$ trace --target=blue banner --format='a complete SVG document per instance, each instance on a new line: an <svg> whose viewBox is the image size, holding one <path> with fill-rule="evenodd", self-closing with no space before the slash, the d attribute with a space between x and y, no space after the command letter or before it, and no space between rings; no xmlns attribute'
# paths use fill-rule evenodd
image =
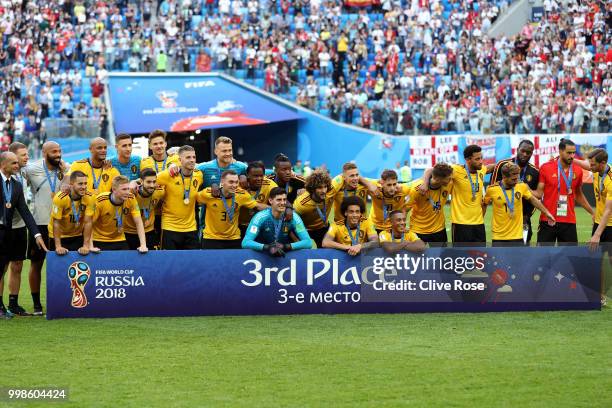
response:
<svg viewBox="0 0 612 408"><path fill-rule="evenodd" d="M261 315L329 313L465 312L544 310L583 310L600 308L601 252L592 253L581 247L540 247L536 248L433 248L420 255L407 253L388 254L379 248L357 258L335 250L308 250L292 252L285 258L271 258L265 254L249 250L203 251L153 251L143 255L134 252L106 252L83 257L74 252L62 257L49 253L47 270L47 318L90 317L223 315Z"/></svg>
<svg viewBox="0 0 612 408"><path fill-rule="evenodd" d="M113 115L115 132L132 134L147 133L155 129L178 132L206 129L255 125L299 119L297 111L234 82L215 75L191 75L187 76L157 75L120 75L114 74L109 76L110 101Z"/></svg>

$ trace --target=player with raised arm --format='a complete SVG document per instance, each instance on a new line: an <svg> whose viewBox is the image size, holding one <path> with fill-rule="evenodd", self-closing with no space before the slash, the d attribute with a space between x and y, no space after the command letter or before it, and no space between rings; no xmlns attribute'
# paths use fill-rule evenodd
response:
<svg viewBox="0 0 612 408"><path fill-rule="evenodd" d="M107 151L107 142L103 138L97 137L90 142L90 157L86 159L80 160L73 162L70 168L70 172L80 171L88 176L88 190L95 196L101 193L111 191L112 183L115 177L120 175L119 171L115 168L107 165L106 161Z"/></svg>
<svg viewBox="0 0 612 408"><path fill-rule="evenodd" d="M287 221L285 217L285 213L287 204L287 195L284 189L277 187L273 187L269 194L268 201L270 208L262 210L253 216L248 226L246 234L242 242L242 248L266 252L273 256L282 256L286 253L293 250L308 249L312 247L312 242L304 224L298 214L294 213L291 220ZM291 235L296 235L298 242L292 242Z"/></svg>
<svg viewBox="0 0 612 408"><path fill-rule="evenodd" d="M527 200L531 205L541 211L552 226L555 222L555 218L534 195L527 184L519 181L521 170L518 165L508 162L501 167L502 180L496 184L491 184L487 189L483 204L483 217L489 204L493 204L493 221L492 226L493 246L523 246L526 242L527 236L523 227L524 223L523 201Z"/></svg>
<svg viewBox="0 0 612 408"><path fill-rule="evenodd" d="M331 248L346 251L349 255L354 256L360 254L362 250L369 248L378 246L378 236L371 222L365 217L366 211L366 206L364 201L358 196L348 196L343 199L340 211L343 215L342 220L336 221L332 223L323 239L322 246L325 248Z"/></svg>

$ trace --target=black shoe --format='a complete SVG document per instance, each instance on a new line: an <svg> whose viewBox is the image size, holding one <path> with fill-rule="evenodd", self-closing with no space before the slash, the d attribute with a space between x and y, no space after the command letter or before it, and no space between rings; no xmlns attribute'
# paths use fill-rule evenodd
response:
<svg viewBox="0 0 612 408"><path fill-rule="evenodd" d="M31 314L27 312L24 308L18 305L12 306L9 305L9 310L13 315L18 316L31 316Z"/></svg>
<svg viewBox="0 0 612 408"><path fill-rule="evenodd" d="M34 307L34 309L32 315L33 316L44 316L43 310L42 306L38 306L40 307Z"/></svg>

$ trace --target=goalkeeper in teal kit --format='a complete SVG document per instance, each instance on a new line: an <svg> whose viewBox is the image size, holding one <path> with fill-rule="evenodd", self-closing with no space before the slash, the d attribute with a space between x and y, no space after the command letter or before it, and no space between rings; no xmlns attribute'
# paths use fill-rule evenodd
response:
<svg viewBox="0 0 612 408"><path fill-rule="evenodd" d="M304 224L297 213L293 213L291 221L285 221L285 211L287 207L287 195L286 190L276 187L271 190L268 198L271 208L266 209L255 214L248 225L245 236L242 242L242 248L256 250L266 252L273 256L277 257L284 256L286 252L293 250L308 249L312 247L312 242ZM298 242L292 242L292 234L297 238Z"/></svg>

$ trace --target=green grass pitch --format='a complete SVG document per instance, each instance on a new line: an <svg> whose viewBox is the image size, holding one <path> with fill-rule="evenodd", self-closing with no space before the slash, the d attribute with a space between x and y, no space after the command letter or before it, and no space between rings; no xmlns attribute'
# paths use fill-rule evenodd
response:
<svg viewBox="0 0 612 408"><path fill-rule="evenodd" d="M0 336L3 345L0 387L25 388L48 386L68 387L69 401L56 406L80 407L318 406L415 406L604 407L612 406L612 307L601 311L585 312L365 315L99 319L70 319L47 321L41 318L27 317L0 322ZM580 241L586 241L590 231L588 219L580 209ZM24 272L20 302L30 311L32 306ZM48 402L15 403L0 399L0 407L51 406Z"/></svg>

